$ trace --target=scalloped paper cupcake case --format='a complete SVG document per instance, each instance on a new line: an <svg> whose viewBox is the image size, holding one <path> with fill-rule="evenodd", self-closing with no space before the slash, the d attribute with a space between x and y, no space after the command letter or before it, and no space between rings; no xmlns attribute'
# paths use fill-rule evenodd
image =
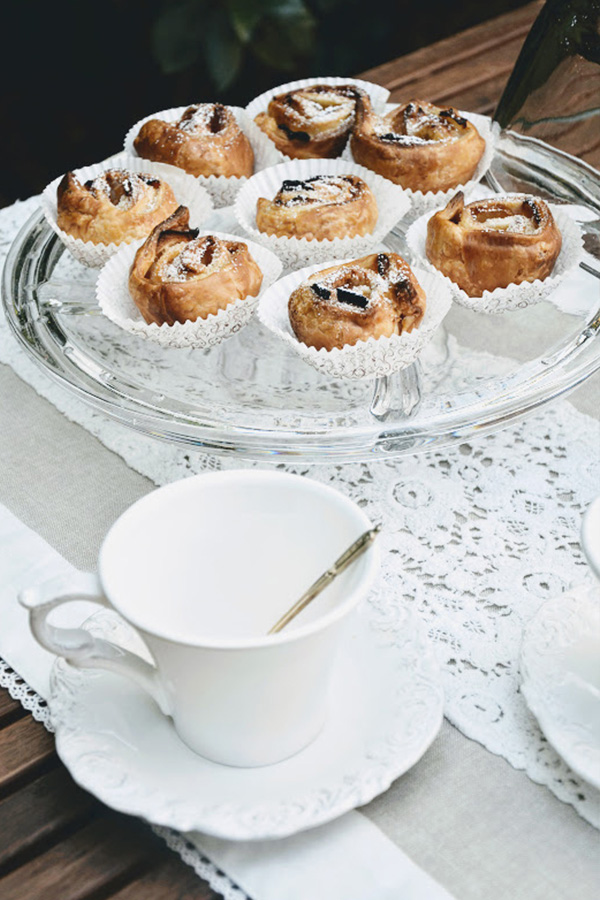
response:
<svg viewBox="0 0 600 900"><path fill-rule="evenodd" d="M306 362L319 371L333 378L356 379L388 375L407 367L414 362L431 339L451 307L452 301L450 291L438 275L413 268L414 273L426 294L426 311L420 325L409 333L387 338L373 338L329 351L324 349L318 350L299 341L291 328L288 311L288 299L293 290L308 277L321 269L323 264L310 266L294 272L278 281L261 296L258 313L261 323L282 340ZM331 260L326 266L341 265L349 260Z"/></svg>
<svg viewBox="0 0 600 900"><path fill-rule="evenodd" d="M336 85L352 84L363 89L369 94L375 113L382 114L385 109L390 91L381 86L373 83L354 78L334 77L313 77L315 78L302 79L283 84L264 92L253 99L245 108L250 120L254 123L255 117L262 112L266 112L270 100L279 94L312 86L317 84ZM279 161L288 159L287 155L277 150L271 140L265 133L258 129L262 140L275 149Z"/></svg>
<svg viewBox="0 0 600 900"><path fill-rule="evenodd" d="M545 279L511 285L491 291L484 291L481 297L471 297L447 276L442 274L429 260L426 255L427 224L434 212L425 213L409 227L406 237L412 260L417 265L423 266L440 277L446 282L454 300L457 304L477 312L487 314L497 314L512 310L523 309L544 300L558 288L566 276L575 270L582 258L583 252L583 242L580 229L563 206L548 204L562 235L562 246L551 275Z"/></svg>
<svg viewBox="0 0 600 900"><path fill-rule="evenodd" d="M236 333L249 322L258 304L260 297L279 277L282 267L281 262L269 251L249 241L245 242L264 275L261 290L257 296L238 299L216 314L191 322L158 325L146 323L130 295L128 287L129 274L136 253L143 240L122 247L106 264L100 273L96 286L96 296L102 313L123 330L167 348L191 348L206 349L216 345ZM210 230L215 237L240 242L240 237Z"/></svg>
<svg viewBox="0 0 600 900"><path fill-rule="evenodd" d="M335 258L345 258L364 255L380 244L392 228L406 215L410 208L410 201L406 191L358 164L339 160L308 159L304 160L290 160L254 175L241 190L234 206L234 213L237 221L252 240L270 249L279 256L288 268L326 261ZM355 174L366 182L374 194L379 211L377 223L372 233L362 236L329 240L311 240L293 237L278 237L260 232L256 226L256 208L259 197L273 198L285 179L302 179L329 174L344 175Z"/></svg>
<svg viewBox="0 0 600 900"><path fill-rule="evenodd" d="M154 163L122 153L103 162L74 170L75 175L83 182L94 178L110 169L126 169L131 172L139 172L156 176L170 185L179 204L188 206L192 220L200 224L209 217L213 209L212 200L206 191L200 186L195 178L169 165ZM126 241L119 243L95 243L74 238L58 227L57 220L57 188L63 176L59 176L46 187L41 196L42 209L48 223L74 258L83 265L94 268L101 267Z"/></svg>
<svg viewBox="0 0 600 900"><path fill-rule="evenodd" d="M242 107L228 107L233 113L239 126L250 142L255 156L255 173L280 162L281 156L272 144L259 129ZM239 190L248 179L244 176L189 176L197 178L198 182L208 191L217 209L232 204ZM143 124L147 121L157 118L166 122L176 122L191 104L185 106L160 111L149 115L140 120L132 126L125 137L124 148L126 153L140 159L134 147L134 140Z"/></svg>
<svg viewBox="0 0 600 900"><path fill-rule="evenodd" d="M440 207L446 204L456 192L462 190L466 196L470 194L489 169L494 155L496 145L500 131L499 125L486 116L470 112L460 111L460 115L469 120L477 129L485 142L485 149L472 179L464 184L460 184L446 191L429 192L415 191L406 188L406 192L410 199L413 211L417 215ZM342 157L354 161L349 144ZM392 111L398 104L387 104L385 112Z"/></svg>

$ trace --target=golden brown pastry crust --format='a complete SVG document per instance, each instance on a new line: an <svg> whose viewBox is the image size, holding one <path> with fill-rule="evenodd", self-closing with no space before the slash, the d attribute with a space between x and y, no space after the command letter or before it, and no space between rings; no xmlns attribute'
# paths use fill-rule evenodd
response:
<svg viewBox="0 0 600 900"><path fill-rule="evenodd" d="M444 191L472 179L485 148L485 142L473 124L464 119L454 108L439 108L430 103L417 100L401 105L381 118L373 112L368 96L357 102L357 117L351 140L353 158L359 163L407 189L423 191Z"/></svg>
<svg viewBox="0 0 600 900"><path fill-rule="evenodd" d="M158 225L137 252L130 272L129 289L132 297L147 323L172 325L176 322L194 321L216 313L238 299L258 295L262 281L262 272L244 243L224 240L211 235L198 237L198 229L189 229L189 210L181 205L167 220Z"/></svg>
<svg viewBox="0 0 600 900"><path fill-rule="evenodd" d="M250 177L254 168L254 154L249 141L240 128L232 111L224 105L217 103L206 103L189 106L177 122L170 123L157 119L152 119L144 123L134 141L136 152L143 158L176 166L195 176L201 176Z"/></svg>
<svg viewBox="0 0 600 900"><path fill-rule="evenodd" d="M450 278L471 297L481 296L483 292L514 284L546 278L551 272L561 249L562 236L545 201L525 195L513 195L506 197L496 197L475 201L465 206L463 193L459 192L444 209L434 214L428 222L426 246L426 255L435 267Z"/></svg>
<svg viewBox="0 0 600 900"><path fill-rule="evenodd" d="M135 240L148 235L155 225L162 221L177 208L177 202L171 188L166 182L149 175L117 169L112 169L82 184L72 172L66 173L57 187L57 224L61 229L77 239L94 243L117 243Z"/></svg>
<svg viewBox="0 0 600 900"><path fill-rule="evenodd" d="M357 98L367 96L363 90L353 85L334 85L317 84L280 94L270 100L267 111L259 113L255 118L256 123L281 152L292 158L334 158L340 155L345 146L355 119Z"/></svg>
<svg viewBox="0 0 600 900"><path fill-rule="evenodd" d="M312 275L291 294L288 304L290 323L298 340L317 349L330 350L373 338L388 337L408 332L419 325L424 315L426 304L425 294L407 263L395 253L379 253L326 269Z"/></svg>
<svg viewBox="0 0 600 900"><path fill-rule="evenodd" d="M272 235L320 240L360 236L373 232L378 216L377 203L368 185L356 175L319 175L303 180L285 180L272 201L260 197L257 203L256 225L259 231Z"/></svg>

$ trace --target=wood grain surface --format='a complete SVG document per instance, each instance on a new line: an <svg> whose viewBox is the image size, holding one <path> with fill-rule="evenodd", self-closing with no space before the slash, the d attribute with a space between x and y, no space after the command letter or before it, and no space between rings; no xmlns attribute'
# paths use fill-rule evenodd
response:
<svg viewBox="0 0 600 900"><path fill-rule="evenodd" d="M111 811L75 785L55 754L53 737L0 688L0 899L5 900L192 900L215 900L219 896L159 840L146 823ZM361 76L390 88L392 101L414 96L482 113L493 112L524 39L542 4L537 2L367 72Z"/></svg>

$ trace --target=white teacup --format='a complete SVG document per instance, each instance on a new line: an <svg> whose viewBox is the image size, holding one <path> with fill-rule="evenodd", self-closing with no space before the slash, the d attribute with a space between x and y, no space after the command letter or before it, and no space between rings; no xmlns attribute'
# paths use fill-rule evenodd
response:
<svg viewBox="0 0 600 900"><path fill-rule="evenodd" d="M328 687L337 649L349 614L369 590L378 568L379 554L373 545L279 634L266 636L272 625L371 523L355 503L331 488L304 477L274 472L242 470L198 475L153 491L130 507L109 530L99 553L98 576L81 572L68 579L56 579L23 592L19 601L30 610L30 625L41 645L79 667L108 669L131 677L155 698L162 712L172 717L179 736L194 751L214 761L237 766L260 766L283 760L307 746L318 734L326 719ZM116 610L144 639L156 665L81 629L58 628L48 622L48 615L58 605L83 598Z"/></svg>

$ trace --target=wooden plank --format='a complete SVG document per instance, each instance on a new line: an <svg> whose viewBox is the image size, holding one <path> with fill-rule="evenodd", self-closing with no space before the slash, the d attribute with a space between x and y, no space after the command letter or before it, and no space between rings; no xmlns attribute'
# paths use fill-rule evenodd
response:
<svg viewBox="0 0 600 900"><path fill-rule="evenodd" d="M111 900L218 900L222 896L212 890L192 869L172 853L156 867L117 892L111 895Z"/></svg>
<svg viewBox="0 0 600 900"><path fill-rule="evenodd" d="M27 713L17 700L12 699L10 695L6 689L0 689L0 729L19 718L24 717Z"/></svg>
<svg viewBox="0 0 600 900"><path fill-rule="evenodd" d="M510 72L510 68L505 72L500 72L488 79L483 79L468 87L464 84L455 88L452 83L447 84L441 91L437 84L438 94L435 93L435 89L426 82L415 85L415 90L409 94L393 92L390 96L390 102L397 103L404 101L412 97L432 102L438 105L452 105L463 110L490 115L495 109L503 90Z"/></svg>
<svg viewBox="0 0 600 900"><path fill-rule="evenodd" d="M29 715L1 729L0 734L0 795L4 794L19 782L27 778L32 778L44 768L56 763L53 736Z"/></svg>
<svg viewBox="0 0 600 900"><path fill-rule="evenodd" d="M592 147L584 152L578 154L578 156L590 165L591 165L595 168L600 170L600 141Z"/></svg>
<svg viewBox="0 0 600 900"><path fill-rule="evenodd" d="M517 40L523 41L543 5L543 0L536 0L527 6L487 21L455 35L420 49L410 54L366 71L360 76L394 90L416 77L417 72L422 78L432 73L447 70L449 64L455 65L466 62L504 43Z"/></svg>
<svg viewBox="0 0 600 900"><path fill-rule="evenodd" d="M522 44L522 38L492 48L486 53L476 57L467 65L456 65L451 63L444 69L423 76L419 74L393 90L390 97L391 102L396 102L417 99L429 100L439 105L444 105L475 91L484 97L487 103L498 99L509 77ZM478 107L483 106L480 100Z"/></svg>
<svg viewBox="0 0 600 900"><path fill-rule="evenodd" d="M450 86L443 99L437 98L437 102L443 105L453 105L463 110L490 115L494 112L505 85L508 75L502 73L493 78L475 85L468 89L454 90ZM398 97L398 101L404 98ZM436 102L435 98L432 102Z"/></svg>
<svg viewBox="0 0 600 900"><path fill-rule="evenodd" d="M111 812L107 813L39 856L0 879L0 897L4 900L39 900L44 897L50 900L86 900L100 896L109 897L124 884L151 867L158 858L167 852L148 828L137 820Z"/></svg>
<svg viewBox="0 0 600 900"><path fill-rule="evenodd" d="M93 809L104 809L91 795L77 786L64 767L60 766L13 793L0 803L0 876L44 850L50 842L54 842L92 815Z"/></svg>

